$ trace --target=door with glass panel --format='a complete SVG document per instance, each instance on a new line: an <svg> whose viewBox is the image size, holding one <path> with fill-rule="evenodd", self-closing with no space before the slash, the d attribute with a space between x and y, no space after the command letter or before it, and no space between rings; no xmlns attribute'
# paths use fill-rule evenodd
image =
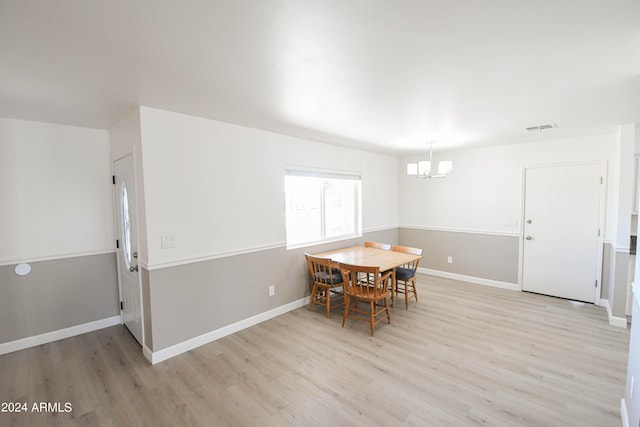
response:
<svg viewBox="0 0 640 427"><path fill-rule="evenodd" d="M116 211L117 239L117 259L122 321L138 342L142 345L143 339L141 296L141 288L138 263L138 240L136 223L136 194L133 155L130 154L114 162Z"/></svg>

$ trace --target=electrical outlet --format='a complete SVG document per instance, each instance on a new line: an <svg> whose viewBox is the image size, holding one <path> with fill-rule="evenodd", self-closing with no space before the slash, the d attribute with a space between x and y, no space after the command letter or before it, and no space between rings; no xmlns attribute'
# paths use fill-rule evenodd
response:
<svg viewBox="0 0 640 427"><path fill-rule="evenodd" d="M452 256L448 256L447 258L447 262L448 264L452 264L453 262L453 258Z"/></svg>
<svg viewBox="0 0 640 427"><path fill-rule="evenodd" d="M268 288L268 295L270 296L274 296L275 294L275 285L270 285Z"/></svg>

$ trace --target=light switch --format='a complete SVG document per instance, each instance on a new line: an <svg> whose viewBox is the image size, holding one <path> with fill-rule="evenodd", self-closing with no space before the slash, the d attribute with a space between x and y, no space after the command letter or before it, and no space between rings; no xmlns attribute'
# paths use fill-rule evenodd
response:
<svg viewBox="0 0 640 427"><path fill-rule="evenodd" d="M174 248L175 246L175 236L173 235L165 235L161 236L161 248L163 249Z"/></svg>

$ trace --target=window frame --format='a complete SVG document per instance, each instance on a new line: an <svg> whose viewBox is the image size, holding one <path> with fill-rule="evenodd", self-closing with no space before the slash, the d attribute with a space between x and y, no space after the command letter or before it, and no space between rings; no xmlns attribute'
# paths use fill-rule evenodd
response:
<svg viewBox="0 0 640 427"><path fill-rule="evenodd" d="M348 171L323 171L300 168L287 168L285 171L285 180L284 184L285 198L285 222L286 244L287 250L333 242L362 237L362 180L361 173ZM287 187L287 177L295 177L316 178L324 182L334 180L352 181L354 183L353 188L353 216L352 221L354 232L335 236L327 237L326 224L326 194L325 185L323 184L319 195L320 199L320 239L318 240L290 243L289 220L289 193Z"/></svg>

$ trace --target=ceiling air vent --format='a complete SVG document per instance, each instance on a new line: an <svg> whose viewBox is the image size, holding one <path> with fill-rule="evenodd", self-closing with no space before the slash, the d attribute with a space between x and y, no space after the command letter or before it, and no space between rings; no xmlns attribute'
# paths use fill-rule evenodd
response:
<svg viewBox="0 0 640 427"><path fill-rule="evenodd" d="M559 128L558 127L558 125L554 123L555 124L547 124L529 127L526 128L527 132L540 131Z"/></svg>

